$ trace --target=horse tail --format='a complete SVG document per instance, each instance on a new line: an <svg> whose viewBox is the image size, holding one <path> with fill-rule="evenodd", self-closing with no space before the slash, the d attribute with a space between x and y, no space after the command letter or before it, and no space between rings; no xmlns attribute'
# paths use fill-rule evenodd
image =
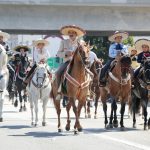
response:
<svg viewBox="0 0 150 150"><path fill-rule="evenodd" d="M141 104L140 98L137 97L133 94L131 97L131 99L129 103L129 109L131 114L133 114L135 111L135 114L138 114L140 112Z"/></svg>

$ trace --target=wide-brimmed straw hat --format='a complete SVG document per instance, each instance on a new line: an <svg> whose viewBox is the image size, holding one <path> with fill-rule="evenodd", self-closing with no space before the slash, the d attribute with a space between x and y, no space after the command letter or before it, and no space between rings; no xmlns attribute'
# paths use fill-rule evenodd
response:
<svg viewBox="0 0 150 150"><path fill-rule="evenodd" d="M67 25L69 26L65 26L60 29L61 34L66 35L68 35L68 32L71 31L75 31L76 32L78 37L84 36L86 33L86 31L79 27L75 25Z"/></svg>
<svg viewBox="0 0 150 150"><path fill-rule="evenodd" d="M49 43L47 40L43 39L39 39L33 42L33 46L37 46L38 44L43 43L46 47Z"/></svg>
<svg viewBox="0 0 150 150"><path fill-rule="evenodd" d="M24 49L25 51L29 51L30 49L28 46L24 45L19 45L15 47L14 50L15 51L20 52L20 49Z"/></svg>
<svg viewBox="0 0 150 150"><path fill-rule="evenodd" d="M139 39L135 42L135 46L138 52L142 52L143 51L142 48L143 45L147 45L149 48L150 50L150 40L146 39Z"/></svg>
<svg viewBox="0 0 150 150"><path fill-rule="evenodd" d="M128 38L129 36L130 35L126 32L124 32L116 31L113 35L109 36L108 40L109 38L109 41L114 42L116 37L121 36L122 38L122 40L124 40Z"/></svg>
<svg viewBox="0 0 150 150"><path fill-rule="evenodd" d="M0 29L0 36L2 36L4 41L7 41L10 37L10 35L8 33L4 32L3 33Z"/></svg>
<svg viewBox="0 0 150 150"><path fill-rule="evenodd" d="M134 47L136 46L131 46L133 47L128 47L128 51L130 55L132 51L134 51L138 52L136 48Z"/></svg>

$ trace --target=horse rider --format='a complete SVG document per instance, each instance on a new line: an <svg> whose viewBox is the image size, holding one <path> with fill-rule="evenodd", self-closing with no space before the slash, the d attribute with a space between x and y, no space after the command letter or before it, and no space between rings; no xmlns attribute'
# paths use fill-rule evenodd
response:
<svg viewBox="0 0 150 150"><path fill-rule="evenodd" d="M6 51L7 54L10 50L10 47L9 46L6 42L10 37L10 35L8 33L0 31L0 44L3 46Z"/></svg>
<svg viewBox="0 0 150 150"><path fill-rule="evenodd" d="M137 62L140 63L140 67L135 70L134 75L135 78L139 76L139 75L142 70L144 62L145 57L150 57L150 41L147 39L140 39L136 41L135 44L136 49L140 52L137 56Z"/></svg>
<svg viewBox="0 0 150 150"><path fill-rule="evenodd" d="M33 45L35 48L33 52L33 65L31 69L28 73L28 74L23 82L24 89L26 87L30 80L31 76L34 72L37 67L37 64L40 63L46 63L48 58L49 58L50 55L49 54L48 50L44 48L50 43L46 40L44 39L39 39L35 41L34 40Z"/></svg>
<svg viewBox="0 0 150 150"><path fill-rule="evenodd" d="M141 65L137 62L137 58L138 52L135 47L136 46L131 46L133 47L128 47L128 49L132 62L132 64L131 65L133 70L134 70L140 66Z"/></svg>
<svg viewBox="0 0 150 150"><path fill-rule="evenodd" d="M90 68L92 64L93 64L94 60L98 60L97 55L92 51L89 52L89 56Z"/></svg>
<svg viewBox="0 0 150 150"><path fill-rule="evenodd" d="M66 39L62 40L58 51L57 54L58 57L63 58L63 62L64 62L59 68L56 73L57 80L58 84L58 87L61 87L60 84L61 86L61 79L62 75L67 67L71 59L72 59L73 53L76 49L78 47L78 43L81 43L85 41L79 39L84 36L86 34L85 30L84 30L81 28L77 26L73 25L68 25L70 26L65 26L60 29L61 34L67 36L69 36L69 39ZM60 88L59 88L58 93L58 97L61 97L60 90L61 92ZM58 99L60 98L55 98Z"/></svg>
<svg viewBox="0 0 150 150"><path fill-rule="evenodd" d="M122 32L116 31L113 35L109 36L108 40L114 43L110 45L109 50L109 58L107 62L102 69L100 76L100 82L101 86L105 86L106 84L107 75L108 71L110 68L110 66L112 62L116 57L119 52L126 54L128 54L128 51L127 46L122 43L123 41L124 40L128 38L129 34L126 32Z"/></svg>

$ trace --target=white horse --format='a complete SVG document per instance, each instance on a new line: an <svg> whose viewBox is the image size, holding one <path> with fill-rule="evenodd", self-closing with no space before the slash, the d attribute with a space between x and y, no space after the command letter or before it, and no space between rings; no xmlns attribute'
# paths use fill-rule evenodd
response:
<svg viewBox="0 0 150 150"><path fill-rule="evenodd" d="M29 98L31 110L31 121L32 119L31 125L37 126L38 118L38 101L40 98L43 104L43 118L42 125L45 126L46 124L45 120L46 110L47 103L49 99L49 94L51 90L51 82L49 76L48 71L46 67L46 64L38 64L33 76L32 80L31 80L29 85L28 86ZM34 124L33 110L33 106L35 110L35 122Z"/></svg>
<svg viewBox="0 0 150 150"><path fill-rule="evenodd" d="M3 121L2 114L3 105L5 93L7 86L9 77L9 73L7 67L7 62L8 58L5 50L3 46L1 44L0 46L0 122L1 122Z"/></svg>

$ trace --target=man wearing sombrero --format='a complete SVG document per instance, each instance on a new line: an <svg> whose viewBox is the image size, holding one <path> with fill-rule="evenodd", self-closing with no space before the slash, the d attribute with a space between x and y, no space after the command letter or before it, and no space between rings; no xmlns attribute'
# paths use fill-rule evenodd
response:
<svg viewBox="0 0 150 150"><path fill-rule="evenodd" d="M73 55L73 53L76 49L78 45L78 42L81 43L85 41L79 39L79 38L84 36L86 33L83 29L77 26L73 25L68 25L70 26L65 26L60 29L60 31L62 35L66 35L69 36L69 39L65 39L61 41L60 47L57 54L58 57L63 58L64 62L60 67L56 73L57 80L58 82L58 86L60 86L61 78L61 77L64 72L64 71L68 65ZM60 91L57 92L60 93Z"/></svg>
<svg viewBox="0 0 150 150"><path fill-rule="evenodd" d="M136 46L131 46L133 47L128 47L128 49L132 62L132 64L131 65L133 70L134 70L141 65L137 62L137 55L138 53L135 47Z"/></svg>
<svg viewBox="0 0 150 150"><path fill-rule="evenodd" d="M129 35L128 34L127 32L122 32L116 31L113 35L109 36L108 40L114 43L110 45L109 50L109 59L103 68L101 72L100 79L100 83L103 87L106 83L106 74L108 70L110 67L111 63L116 57L119 51L120 52L121 52L125 54L128 54L128 51L127 46L122 43L123 41L123 40L127 39Z"/></svg>
<svg viewBox="0 0 150 150"><path fill-rule="evenodd" d="M147 39L140 39L135 42L135 46L138 52L140 52L137 57L137 62L141 64L139 68L135 70L134 77L137 77L139 74L141 72L144 61L145 56L146 57L150 57L150 41Z"/></svg>
<svg viewBox="0 0 150 150"><path fill-rule="evenodd" d="M10 49L7 43L6 42L10 37L10 35L8 33L0 31L0 44L5 48L6 52L10 50Z"/></svg>
<svg viewBox="0 0 150 150"><path fill-rule="evenodd" d="M37 40L33 42L33 47L34 45L35 49L33 53L33 61L34 65L33 66L29 72L26 78L23 83L24 88L26 87L29 81L31 76L36 68L38 63L46 63L46 62L49 57L49 53L47 49L45 49L45 45L46 46L50 43L46 40L44 39L41 39Z"/></svg>

